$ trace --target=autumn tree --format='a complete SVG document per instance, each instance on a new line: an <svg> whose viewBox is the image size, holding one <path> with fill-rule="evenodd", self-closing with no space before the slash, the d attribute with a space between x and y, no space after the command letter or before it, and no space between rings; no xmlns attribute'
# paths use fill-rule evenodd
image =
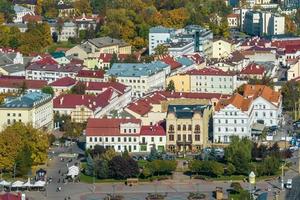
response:
<svg viewBox="0 0 300 200"><path fill-rule="evenodd" d="M168 53L168 49L165 45L161 44L159 44L158 46L157 44L157 48L156 46L154 50L155 54L156 55L166 55Z"/></svg>
<svg viewBox="0 0 300 200"><path fill-rule="evenodd" d="M44 93L54 95L54 91L52 87L50 86L44 86L41 91Z"/></svg>
<svg viewBox="0 0 300 200"><path fill-rule="evenodd" d="M78 0L74 2L74 7L76 11L76 15L82 15L84 12L87 16L88 15L92 14L92 9L91 4L89 0Z"/></svg>
<svg viewBox="0 0 300 200"><path fill-rule="evenodd" d="M7 0L0 0L0 14L1 12L4 16L5 21L8 22L12 22L15 15L15 12L14 11L12 2Z"/></svg>
<svg viewBox="0 0 300 200"><path fill-rule="evenodd" d="M296 29L297 29L295 24L293 20L290 16L286 15L285 16L285 27L286 33L294 34L296 33Z"/></svg>

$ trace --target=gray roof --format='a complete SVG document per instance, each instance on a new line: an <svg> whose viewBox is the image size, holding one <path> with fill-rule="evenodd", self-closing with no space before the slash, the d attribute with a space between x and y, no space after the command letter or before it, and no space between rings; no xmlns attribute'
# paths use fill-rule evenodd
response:
<svg viewBox="0 0 300 200"><path fill-rule="evenodd" d="M161 26L158 26L150 28L149 32L152 33L169 33L173 31L174 31L174 29L168 28Z"/></svg>
<svg viewBox="0 0 300 200"><path fill-rule="evenodd" d="M16 56L16 53L6 53L8 54L4 53L0 53L0 66L5 66L11 64L13 64L13 60Z"/></svg>
<svg viewBox="0 0 300 200"><path fill-rule="evenodd" d="M25 71L25 68L26 64L11 64L13 65L9 65L1 67L2 69L9 73L9 74L18 72Z"/></svg>
<svg viewBox="0 0 300 200"><path fill-rule="evenodd" d="M88 42L92 44L98 48L106 47L107 46L118 45L123 46L128 45L127 43L122 40L116 39L109 37L103 37L99 38L89 39Z"/></svg>
<svg viewBox="0 0 300 200"><path fill-rule="evenodd" d="M22 6L16 5L14 5L14 9L15 13L26 12L30 12L32 11L28 8Z"/></svg>
<svg viewBox="0 0 300 200"><path fill-rule="evenodd" d="M114 63L112 67L107 71L107 74L110 76L123 77L133 77L150 76L164 69L169 66L163 62L159 61L155 61L157 62L147 63Z"/></svg>

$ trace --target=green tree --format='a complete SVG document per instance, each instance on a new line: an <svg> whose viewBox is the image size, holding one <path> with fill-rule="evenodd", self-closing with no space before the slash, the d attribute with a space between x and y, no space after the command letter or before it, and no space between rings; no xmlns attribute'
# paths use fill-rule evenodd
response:
<svg viewBox="0 0 300 200"><path fill-rule="evenodd" d="M125 158L121 156L116 156L110 161L109 162L109 173L111 178L120 179L124 179L132 177L136 177L138 175L139 171L138 165L136 161L129 157L130 158Z"/></svg>
<svg viewBox="0 0 300 200"><path fill-rule="evenodd" d="M23 176L28 174L31 169L31 167L33 163L32 158L31 159L32 154L30 149L29 146L24 146L18 154L15 162L16 168L16 175L19 176Z"/></svg>
<svg viewBox="0 0 300 200"><path fill-rule="evenodd" d="M106 151L101 155L101 159L102 159L108 162L111 160L116 156L117 156L117 154L114 149L115 148L110 148L106 149Z"/></svg>
<svg viewBox="0 0 300 200"><path fill-rule="evenodd" d="M44 93L49 94L51 94L53 96L54 95L54 91L52 87L50 86L44 86L41 91Z"/></svg>
<svg viewBox="0 0 300 200"><path fill-rule="evenodd" d="M270 156L267 156L263 161L261 165L262 169L262 175L266 175L271 176L269 175L274 175L278 172L280 165L280 159L274 155Z"/></svg>
<svg viewBox="0 0 300 200"><path fill-rule="evenodd" d="M226 174L229 175L233 175L234 174L236 170L234 165L230 163L227 165L226 172Z"/></svg>
<svg viewBox="0 0 300 200"><path fill-rule="evenodd" d="M13 19L15 15L15 12L14 11L12 2L7 0L0 0L0 13L3 13L4 15L5 20L8 22L13 22Z"/></svg>
<svg viewBox="0 0 300 200"><path fill-rule="evenodd" d="M284 110L289 111L295 111L298 109L299 109L300 89L300 82L297 82L293 80L287 82L282 86L283 102L283 106Z"/></svg>
<svg viewBox="0 0 300 200"><path fill-rule="evenodd" d="M119 62L117 54L114 52L110 61L110 66L111 68L114 63L118 63Z"/></svg>
<svg viewBox="0 0 300 200"><path fill-rule="evenodd" d="M252 156L251 158L252 143L249 139L245 138L239 139L239 137L237 136L232 136L230 145L225 149L225 159L228 163L232 163L235 167L238 174L248 174L249 170L249 164L251 160Z"/></svg>
<svg viewBox="0 0 300 200"><path fill-rule="evenodd" d="M170 80L167 86L166 91L175 91L175 85L173 80Z"/></svg>
<svg viewBox="0 0 300 200"><path fill-rule="evenodd" d="M91 156L92 155L88 154L86 159L86 163L85 174L89 176L94 176L95 174L95 165L94 161Z"/></svg>
<svg viewBox="0 0 300 200"><path fill-rule="evenodd" d="M153 149L152 147L149 155L147 159L149 161L151 161L161 159L161 157L157 150L155 150L157 149L153 147Z"/></svg>
<svg viewBox="0 0 300 200"><path fill-rule="evenodd" d="M97 178L104 179L109 177L109 170L108 161L106 160L100 159L95 161L95 173L97 177Z"/></svg>

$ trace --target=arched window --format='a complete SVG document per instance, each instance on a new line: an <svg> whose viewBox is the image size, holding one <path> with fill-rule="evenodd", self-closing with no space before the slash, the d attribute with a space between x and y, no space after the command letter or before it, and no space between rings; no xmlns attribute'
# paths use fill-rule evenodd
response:
<svg viewBox="0 0 300 200"><path fill-rule="evenodd" d="M183 129L182 127L183 131L186 131L186 125L183 125Z"/></svg>
<svg viewBox="0 0 300 200"><path fill-rule="evenodd" d="M177 125L177 130L180 131L181 131L181 125Z"/></svg>
<svg viewBox="0 0 300 200"><path fill-rule="evenodd" d="M200 125L195 125L195 130L193 130L197 133L200 133Z"/></svg>
<svg viewBox="0 0 300 200"><path fill-rule="evenodd" d="M169 125L169 132L174 132L174 125Z"/></svg>

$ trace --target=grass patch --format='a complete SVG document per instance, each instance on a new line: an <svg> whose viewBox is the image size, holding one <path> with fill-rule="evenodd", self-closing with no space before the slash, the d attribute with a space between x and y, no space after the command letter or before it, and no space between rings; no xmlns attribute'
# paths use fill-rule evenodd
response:
<svg viewBox="0 0 300 200"><path fill-rule="evenodd" d="M69 42L57 42L59 43L54 43L51 45L47 47L48 52L50 53L55 52L56 49L59 48L71 48L77 45L75 44L73 44Z"/></svg>
<svg viewBox="0 0 300 200"><path fill-rule="evenodd" d="M95 178L93 181L93 177L85 175L86 174L81 173L80 176L80 181L86 183L93 183L95 179L95 183L121 183L125 181L123 180L107 179L99 179Z"/></svg>

